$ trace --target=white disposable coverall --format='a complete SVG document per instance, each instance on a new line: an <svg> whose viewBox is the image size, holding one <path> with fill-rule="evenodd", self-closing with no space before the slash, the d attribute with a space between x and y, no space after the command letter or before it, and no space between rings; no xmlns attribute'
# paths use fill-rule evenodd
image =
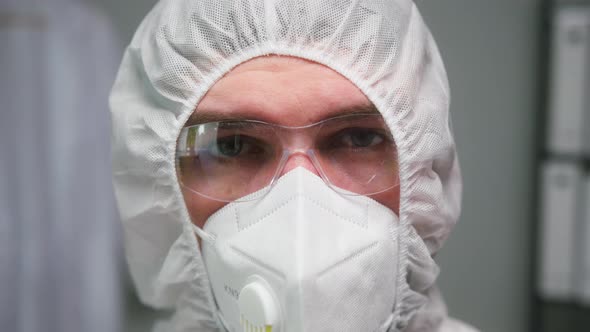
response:
<svg viewBox="0 0 590 332"><path fill-rule="evenodd" d="M449 89L445 70L437 48L414 3L406 0L161 0L142 22L126 52L110 99L113 123L113 168L115 189L125 232L125 243L128 263L141 300L154 308L172 310L171 318L156 323L155 331L220 331L215 312L215 305L206 273L175 171L175 152L177 138L182 127L210 87L232 68L252 58L272 54L300 57L326 65L354 83L381 112L391 130L398 149L400 185L400 248L397 299L391 331L473 331L470 327L449 318L435 283L439 270L432 257L445 241L460 212L461 178L454 142L449 126Z"/></svg>

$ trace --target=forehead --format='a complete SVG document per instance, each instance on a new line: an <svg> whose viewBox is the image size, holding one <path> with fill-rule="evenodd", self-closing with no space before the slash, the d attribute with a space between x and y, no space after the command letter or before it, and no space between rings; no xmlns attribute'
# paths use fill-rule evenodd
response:
<svg viewBox="0 0 590 332"><path fill-rule="evenodd" d="M187 125L229 119L254 119L287 126L302 126L335 116L349 113L368 112L378 112L362 92L349 80L326 66L298 58L279 56L265 56L248 61L237 66L215 84L201 100Z"/></svg>

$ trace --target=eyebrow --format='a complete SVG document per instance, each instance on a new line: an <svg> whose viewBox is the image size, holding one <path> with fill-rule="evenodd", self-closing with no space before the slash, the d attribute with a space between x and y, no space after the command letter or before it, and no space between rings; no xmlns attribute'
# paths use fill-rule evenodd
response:
<svg viewBox="0 0 590 332"><path fill-rule="evenodd" d="M193 112L188 121L186 122L185 127L212 122L241 121L253 120L269 122L262 118L245 113L243 114L238 113L236 114L223 114L210 110L202 110ZM377 108L373 103L365 104L355 105L332 112L321 118L315 120L314 122L319 122L337 116L361 114L381 114Z"/></svg>

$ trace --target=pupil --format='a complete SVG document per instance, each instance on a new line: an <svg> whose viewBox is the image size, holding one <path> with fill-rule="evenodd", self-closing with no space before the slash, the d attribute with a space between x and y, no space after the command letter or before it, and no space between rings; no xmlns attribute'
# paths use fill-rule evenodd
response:
<svg viewBox="0 0 590 332"><path fill-rule="evenodd" d="M372 142L374 137L374 134L370 132L366 131L359 131L357 132L352 134L351 136L351 140L354 146L361 147L365 147L369 146Z"/></svg>
<svg viewBox="0 0 590 332"><path fill-rule="evenodd" d="M242 148L242 141L239 136L235 136L230 138L220 140L218 143L218 148L219 152L223 155L232 157L236 156L241 152Z"/></svg>

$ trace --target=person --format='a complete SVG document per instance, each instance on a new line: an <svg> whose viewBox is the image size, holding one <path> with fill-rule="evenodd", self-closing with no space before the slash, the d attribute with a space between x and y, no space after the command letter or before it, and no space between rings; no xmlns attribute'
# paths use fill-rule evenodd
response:
<svg viewBox="0 0 590 332"><path fill-rule="evenodd" d="M432 256L439 251L460 214L461 174L449 123L449 87L440 54L414 3L409 0L368 1L358 0L218 0L214 1L161 0L144 19L126 52L110 98L113 126L113 181L125 232L125 248L130 271L142 303L172 313L155 324L155 331L474 331L472 327L449 317L436 283L439 269Z"/></svg>

